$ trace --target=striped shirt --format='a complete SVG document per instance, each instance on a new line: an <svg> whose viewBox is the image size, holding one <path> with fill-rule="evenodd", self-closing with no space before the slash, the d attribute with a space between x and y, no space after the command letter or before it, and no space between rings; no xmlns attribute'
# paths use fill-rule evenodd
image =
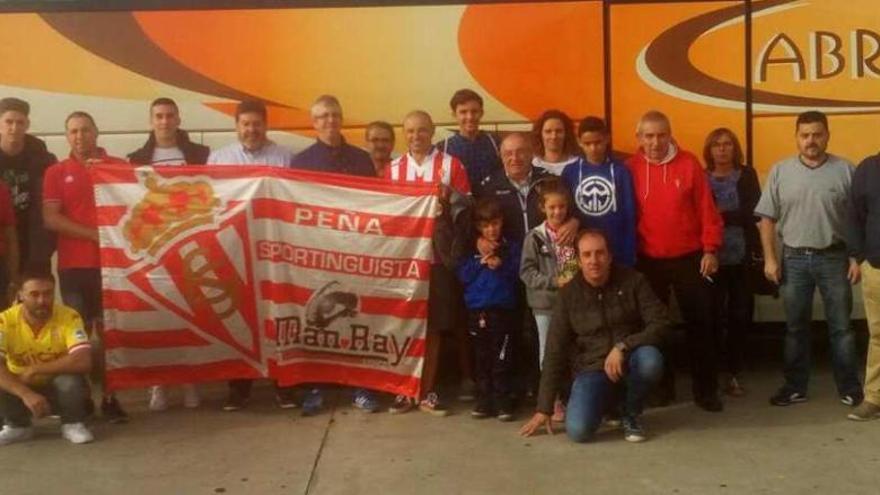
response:
<svg viewBox="0 0 880 495"><path fill-rule="evenodd" d="M386 169L386 177L394 182L433 184L443 183L462 195L468 195L472 192L467 173L462 164L458 159L435 148L420 163L409 153L403 155L392 161Z"/></svg>

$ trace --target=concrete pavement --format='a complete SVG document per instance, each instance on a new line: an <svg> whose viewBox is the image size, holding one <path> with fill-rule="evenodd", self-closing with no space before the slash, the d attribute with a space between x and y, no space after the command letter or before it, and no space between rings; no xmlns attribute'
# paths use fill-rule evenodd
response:
<svg viewBox="0 0 880 495"><path fill-rule="evenodd" d="M40 420L37 440L0 448L0 495L98 494L489 494L593 493L614 494L880 494L880 422L862 424L845 420L848 409L837 401L829 370L815 372L809 402L784 408L770 407L766 401L781 379L775 370L746 374L747 397L727 400L725 413L709 414L686 402L648 411L644 419L651 439L643 444L628 444L619 430L603 430L595 443L571 444L563 434L520 438L516 433L526 415L511 424L469 418L467 404L455 404L456 415L439 419L417 412L395 417L385 413L368 415L351 409L347 391L332 392L327 413L308 418L274 408L269 387L259 388L250 408L233 414L219 411L225 389L217 384L205 388L206 403L194 412L177 406L161 414L146 411L146 391L129 391L121 396L133 417L127 426L95 422L96 443L76 447L59 438L57 421ZM690 381L684 376L678 381L683 398Z"/></svg>

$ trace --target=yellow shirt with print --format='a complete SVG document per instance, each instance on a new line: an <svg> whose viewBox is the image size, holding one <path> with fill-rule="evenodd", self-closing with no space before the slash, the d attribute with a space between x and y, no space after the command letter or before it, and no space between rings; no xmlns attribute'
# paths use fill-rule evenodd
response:
<svg viewBox="0 0 880 495"><path fill-rule="evenodd" d="M13 374L19 375L25 367L38 363L51 362L70 353L89 348L90 343L80 315L72 308L59 304L54 305L52 316L36 334L25 319L22 304L17 304L0 313L0 358L5 359L7 369Z"/></svg>

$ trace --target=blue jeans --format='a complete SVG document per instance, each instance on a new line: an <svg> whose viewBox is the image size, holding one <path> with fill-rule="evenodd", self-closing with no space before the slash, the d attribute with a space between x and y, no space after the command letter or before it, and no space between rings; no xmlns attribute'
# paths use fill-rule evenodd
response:
<svg viewBox="0 0 880 495"><path fill-rule="evenodd" d="M576 442L584 442L589 440L600 426L607 405L619 384L626 388L621 412L626 416L635 417L641 414L644 400L652 387L659 381L663 371L663 357L659 350L652 346L640 346L626 356L624 379L616 385L610 381L604 371L587 371L579 373L574 380L566 414L566 431L570 439Z"/></svg>
<svg viewBox="0 0 880 495"><path fill-rule="evenodd" d="M86 401L88 397L88 386L84 376L77 374L62 374L54 376L46 385L30 387L36 392L47 398L53 411L60 415L62 424L77 423L85 421L86 415ZM31 425L32 414L19 397L5 391L0 391L0 415L7 425L24 427Z"/></svg>
<svg viewBox="0 0 880 495"><path fill-rule="evenodd" d="M788 392L807 393L810 370L811 327L814 292L817 286L823 302L829 334L834 377L839 395L859 395L861 388L857 374L854 337L850 324L852 305L852 291L847 275L849 261L845 250L805 253L797 252L785 246L783 260L783 280L780 291L783 297L787 323L784 351L784 364L785 388Z"/></svg>

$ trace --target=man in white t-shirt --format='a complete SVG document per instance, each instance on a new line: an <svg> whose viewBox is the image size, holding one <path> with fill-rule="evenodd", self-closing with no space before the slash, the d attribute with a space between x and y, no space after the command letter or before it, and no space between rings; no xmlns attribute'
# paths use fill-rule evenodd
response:
<svg viewBox="0 0 880 495"><path fill-rule="evenodd" d="M150 165L159 166L164 165L205 164L211 151L209 147L192 142L186 132L180 129L181 120L179 110L175 101L169 98L162 97L153 101L150 106L150 123L151 131L144 146L128 155L129 162L138 165Z"/></svg>
<svg viewBox="0 0 880 495"><path fill-rule="evenodd" d="M159 97L150 104L150 123L151 131L147 140L143 147L127 155L130 162L137 165L167 166L178 165L204 165L210 153L210 147L191 142L187 133L180 129L181 119L179 109L175 101L166 97ZM168 401L165 387L157 385L150 388L149 408L154 411L161 411L168 408ZM185 408L197 408L200 400L195 384L185 384L183 388L183 401Z"/></svg>

